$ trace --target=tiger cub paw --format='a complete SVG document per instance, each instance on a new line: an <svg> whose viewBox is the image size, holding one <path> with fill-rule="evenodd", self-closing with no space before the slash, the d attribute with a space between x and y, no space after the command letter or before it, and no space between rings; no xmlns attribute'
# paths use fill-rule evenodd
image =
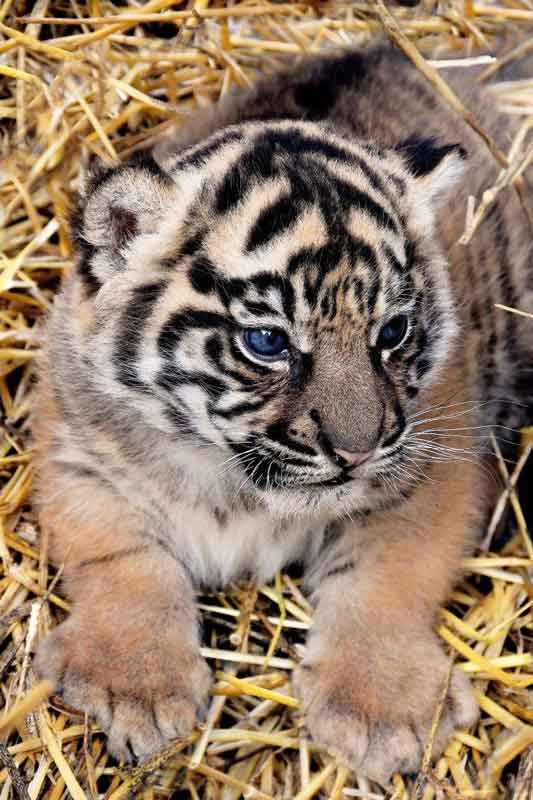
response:
<svg viewBox="0 0 533 800"><path fill-rule="evenodd" d="M359 687L349 675L345 680L326 662L322 664L303 664L295 676L296 690L301 699L308 731L316 742L325 746L342 763L383 785L387 784L393 774L415 772L420 765L429 739L433 716L439 700L439 693L429 691L424 675L420 675L419 686L409 685L409 681L396 681L393 668L388 676L389 684L396 683L396 694L391 697L390 691L384 692L382 700L373 693L379 691L378 682L374 683L369 673ZM461 671L453 670L443 710L433 742L432 757L438 757L456 728L467 728L477 720L479 710L468 680ZM442 688L446 677L447 661L443 653L439 671Z"/></svg>
<svg viewBox="0 0 533 800"><path fill-rule="evenodd" d="M133 642L134 632L129 633L117 629L112 636L99 634L71 617L48 636L39 648L36 659L36 669L41 676L52 681L56 691L69 705L89 713L108 734L108 749L116 758L125 762L144 758L160 750L169 740L189 735L195 726L198 715L203 713L211 681L210 669L197 651L185 648L178 627L173 631L159 629L158 636L146 630L138 631Z"/></svg>

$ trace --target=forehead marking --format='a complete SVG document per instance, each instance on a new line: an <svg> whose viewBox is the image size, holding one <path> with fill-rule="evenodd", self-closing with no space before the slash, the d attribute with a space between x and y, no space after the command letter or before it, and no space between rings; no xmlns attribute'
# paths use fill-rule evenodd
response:
<svg viewBox="0 0 533 800"><path fill-rule="evenodd" d="M137 368L138 355L147 322L157 302L168 285L165 281L155 283L141 285L133 290L131 299L124 311L119 322L119 334L117 338L118 343L113 359L116 366L118 380L127 387L143 390L147 387L139 376Z"/></svg>
<svg viewBox="0 0 533 800"><path fill-rule="evenodd" d="M245 249L249 252L267 244L271 239L286 231L297 220L300 209L297 199L289 195L284 195L271 205L261 211L250 232L245 247Z"/></svg>

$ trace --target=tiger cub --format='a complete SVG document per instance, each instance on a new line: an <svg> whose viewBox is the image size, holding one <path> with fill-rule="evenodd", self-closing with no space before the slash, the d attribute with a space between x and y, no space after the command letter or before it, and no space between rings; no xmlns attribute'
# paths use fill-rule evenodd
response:
<svg viewBox="0 0 533 800"><path fill-rule="evenodd" d="M41 517L51 536L51 557L61 565L74 611L40 646L36 664L71 704L89 711L109 733L109 750L122 760L146 756L173 737L188 735L207 698L211 677L200 651L195 588L221 586L246 574L264 582L289 563L300 562L315 612L305 656L293 677L310 734L347 764L384 783L395 770L412 771L419 764L450 663L433 630L436 614L457 575L461 557L476 539L487 491L475 428L488 425L517 427L526 419L528 391L522 367L532 361L532 322L494 309L495 302L533 311L530 228L513 188L500 195L468 248L457 244L464 225L466 198L492 182L498 169L482 144L399 53L383 44L368 50L313 60L210 113L201 113L149 156L112 168L97 167L87 180L73 224L78 259L51 315L36 431L40 451ZM471 726L478 708L464 673L454 669L433 747L438 755L456 727Z"/></svg>

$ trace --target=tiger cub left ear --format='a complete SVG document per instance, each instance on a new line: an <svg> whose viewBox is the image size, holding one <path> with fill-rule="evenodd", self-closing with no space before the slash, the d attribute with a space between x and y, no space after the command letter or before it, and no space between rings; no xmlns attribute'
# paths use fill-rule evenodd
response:
<svg viewBox="0 0 533 800"><path fill-rule="evenodd" d="M440 146L434 138L411 137L397 145L395 149L403 158L410 173L416 180L417 188L425 194L427 199L435 205L439 205L441 200L445 198L446 194L459 180L465 171L467 154L464 148L458 144L448 144Z"/></svg>

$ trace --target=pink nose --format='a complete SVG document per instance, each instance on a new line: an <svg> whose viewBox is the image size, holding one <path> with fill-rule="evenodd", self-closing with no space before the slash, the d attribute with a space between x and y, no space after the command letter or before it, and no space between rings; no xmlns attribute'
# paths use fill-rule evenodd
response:
<svg viewBox="0 0 533 800"><path fill-rule="evenodd" d="M369 451L356 453L340 448L334 448L334 452L347 463L352 466L358 466L368 460L372 454L373 451Z"/></svg>

